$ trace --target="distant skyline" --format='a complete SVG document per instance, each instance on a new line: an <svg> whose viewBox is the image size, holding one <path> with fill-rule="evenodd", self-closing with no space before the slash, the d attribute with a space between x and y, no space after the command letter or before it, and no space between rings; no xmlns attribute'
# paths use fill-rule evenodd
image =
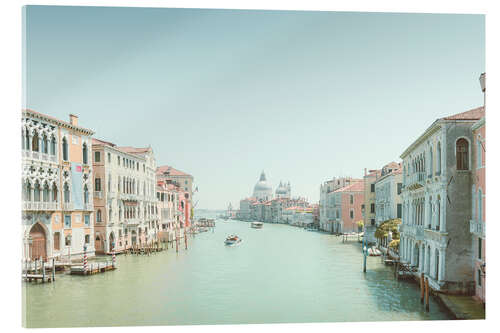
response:
<svg viewBox="0 0 500 333"><path fill-rule="evenodd" d="M362 177L364 168L374 169L399 159L399 155L437 118L465 111L484 104L478 78L485 69L484 15L372 13L141 8L27 6L26 11L26 78L24 106L66 121L70 112L79 115L79 125L95 130L95 137L124 146L152 146L158 165L167 164L194 176L198 209L225 209L229 202L238 208L240 198L249 197L263 169L274 190L281 180L291 182L293 196L303 196L314 202L319 200L319 184L335 176Z"/></svg>

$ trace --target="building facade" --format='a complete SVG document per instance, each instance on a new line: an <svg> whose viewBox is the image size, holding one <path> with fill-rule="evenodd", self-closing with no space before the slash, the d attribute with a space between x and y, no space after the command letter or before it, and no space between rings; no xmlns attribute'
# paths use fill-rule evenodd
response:
<svg viewBox="0 0 500 333"><path fill-rule="evenodd" d="M469 224L472 214L472 175L471 164L473 136L471 126L484 116L484 108L481 107L448 117L438 119L414 142L402 153L403 165L403 216L400 228L400 255L402 260L417 268L429 278L430 285L434 290L462 293L472 293L474 289L474 278L471 267L473 257L470 245L472 241Z"/></svg>
<svg viewBox="0 0 500 333"><path fill-rule="evenodd" d="M85 247L88 256L94 256L93 226L91 222L93 218L92 165L92 131L79 126L77 116L70 114L70 121L66 122L25 108L22 112L22 193L23 259L32 260L42 258L46 260L51 257L70 260L82 259Z"/></svg>
<svg viewBox="0 0 500 333"><path fill-rule="evenodd" d="M376 216L375 201L376 197L375 192L375 183L381 173L381 170L371 170L367 171L365 168L364 183L364 204L362 208L363 219L364 229L364 237L368 243L376 243L375 235L376 227Z"/></svg>

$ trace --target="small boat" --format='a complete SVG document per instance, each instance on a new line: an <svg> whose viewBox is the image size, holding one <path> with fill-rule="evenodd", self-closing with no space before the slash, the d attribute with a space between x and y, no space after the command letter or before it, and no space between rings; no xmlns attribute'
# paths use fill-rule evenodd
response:
<svg viewBox="0 0 500 333"><path fill-rule="evenodd" d="M263 228L263 223L261 222L252 222L251 225L252 228L261 229Z"/></svg>
<svg viewBox="0 0 500 333"><path fill-rule="evenodd" d="M229 246L233 246L237 245L243 241L239 237L235 235L230 235L232 236L228 236L224 242L225 245Z"/></svg>

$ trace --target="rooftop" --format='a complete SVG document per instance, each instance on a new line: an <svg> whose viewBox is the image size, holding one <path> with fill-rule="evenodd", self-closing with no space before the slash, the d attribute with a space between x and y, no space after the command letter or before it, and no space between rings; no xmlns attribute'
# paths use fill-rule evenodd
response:
<svg viewBox="0 0 500 333"><path fill-rule="evenodd" d="M170 176L186 176L193 177L189 174L184 172L167 165L165 165L157 167L156 172L156 174L160 176L164 176L164 173L168 172Z"/></svg>

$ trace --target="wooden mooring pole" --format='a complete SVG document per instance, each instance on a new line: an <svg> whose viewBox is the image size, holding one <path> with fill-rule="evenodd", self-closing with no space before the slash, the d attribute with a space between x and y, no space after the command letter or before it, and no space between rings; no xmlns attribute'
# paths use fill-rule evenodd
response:
<svg viewBox="0 0 500 333"><path fill-rule="evenodd" d="M52 282L56 281L55 280L55 258L52 258Z"/></svg>
<svg viewBox="0 0 500 333"><path fill-rule="evenodd" d="M425 307L427 312L429 312L429 283L428 278L425 278L425 299L426 297L425 303Z"/></svg>
<svg viewBox="0 0 500 333"><path fill-rule="evenodd" d="M45 273L45 263L42 258L42 266L41 264L42 270L42 283L44 283L46 278Z"/></svg>
<svg viewBox="0 0 500 333"><path fill-rule="evenodd" d="M420 299L422 305L424 302L425 291L424 280L424 273L421 273L420 280L420 292L421 290Z"/></svg>
<svg viewBox="0 0 500 333"><path fill-rule="evenodd" d="M189 249L188 248L187 239L187 231L186 233L187 228L185 228L184 234L185 246L185 250Z"/></svg>

